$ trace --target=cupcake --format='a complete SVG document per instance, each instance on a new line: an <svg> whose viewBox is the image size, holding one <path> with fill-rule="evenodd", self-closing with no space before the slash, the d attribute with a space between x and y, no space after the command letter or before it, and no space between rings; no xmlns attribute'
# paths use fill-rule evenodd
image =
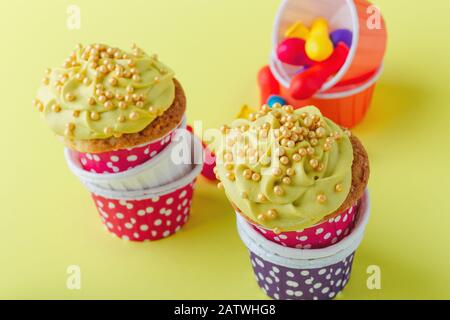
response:
<svg viewBox="0 0 450 320"><path fill-rule="evenodd" d="M323 116L317 108L311 106L295 110L290 106L282 106L277 104L272 107L264 106L255 114L250 115L249 120L243 119L235 120L230 126L222 126L222 140L217 152L217 160L216 173L220 183L237 214L244 219L246 228L250 228L263 239L270 242L282 252L286 250L308 251L338 245L345 237L350 235L356 222L368 181L369 173L369 163L367 153L358 139L349 132Z"/></svg>
<svg viewBox="0 0 450 320"><path fill-rule="evenodd" d="M202 169L202 144L184 129L186 125L185 115L186 99L182 86L175 78L172 70L157 59L156 55L150 56L134 45L130 53L101 43L85 46L79 45L61 67L47 70L37 95L35 105L53 132L62 140L66 147L65 154L69 168L89 190L102 220L108 230L124 240L143 241L162 239L178 231L188 221L196 178ZM182 146L185 162L175 160L172 156Z"/></svg>
<svg viewBox="0 0 450 320"><path fill-rule="evenodd" d="M150 159L160 152L171 141L171 133L181 124L186 108L186 99L181 85L174 77L173 71L157 59L156 55L150 56L134 45L132 52L126 52L120 49L100 44L84 46L79 45L60 68L47 69L34 103L53 132L63 141L66 146L78 153L83 165L87 170L99 173L123 171L134 167ZM132 155L130 149L135 149Z"/></svg>

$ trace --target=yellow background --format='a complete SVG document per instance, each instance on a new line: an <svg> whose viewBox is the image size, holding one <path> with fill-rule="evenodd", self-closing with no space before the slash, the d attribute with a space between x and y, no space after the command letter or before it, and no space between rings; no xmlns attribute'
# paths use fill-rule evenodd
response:
<svg viewBox="0 0 450 320"><path fill-rule="evenodd" d="M1 167L0 188L1 201L0 240L0 298L96 298L259 299L264 297L255 282L245 247L237 237L233 213L222 192L200 178L193 206L192 219L180 233L163 241L143 244L133 244L116 239L104 231L88 193L66 167L61 146L31 105L45 68L60 64L77 43L101 42L128 48L134 41L148 52L158 52L163 61L175 70L187 92L189 121L202 119L207 127L215 127L233 118L242 102L257 106L258 96L255 79L257 70L268 61L273 20L279 1L267 0L210 0L44 1L0 1L0 7L0 66L1 110L0 115ZM450 182L450 118L450 47L448 43L450 1L436 0L426 3L408 0L377 0L389 25L389 44L384 73L379 83L372 107L364 123L354 129L370 153L372 172L370 187L372 198L372 216L365 238L358 252L351 281L339 299L450 298ZM82 274L82 290L73 292L66 288L66 267L79 264ZM379 265L382 273L382 290L369 291L366 286L366 268L370 265ZM81 10L81 30L68 30L66 26L68 4L77 4Z"/></svg>

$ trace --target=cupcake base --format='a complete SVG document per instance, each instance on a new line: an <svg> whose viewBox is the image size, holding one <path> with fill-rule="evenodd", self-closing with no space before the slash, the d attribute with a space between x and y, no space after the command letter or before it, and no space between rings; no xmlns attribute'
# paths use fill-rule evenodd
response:
<svg viewBox="0 0 450 320"><path fill-rule="evenodd" d="M344 289L350 278L355 252L363 239L365 228L368 222L370 211L369 195L367 191L361 201L360 208L355 227L349 235L340 242L326 248L318 249L299 249L284 247L266 239L260 234L241 216L237 214L237 222L239 235L249 251L254 273L259 286L269 297L279 300L291 299L298 300L326 300L334 298L338 293Z"/></svg>

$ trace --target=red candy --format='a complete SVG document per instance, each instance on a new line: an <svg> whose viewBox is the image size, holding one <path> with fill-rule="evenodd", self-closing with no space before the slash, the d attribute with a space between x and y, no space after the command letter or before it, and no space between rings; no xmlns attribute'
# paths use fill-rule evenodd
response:
<svg viewBox="0 0 450 320"><path fill-rule="evenodd" d="M295 99L300 100L307 99L317 93L330 76L337 73L345 63L350 49L342 42L338 44L333 53L327 60L317 63L307 70L295 76L292 80L289 88L291 96Z"/></svg>
<svg viewBox="0 0 450 320"><path fill-rule="evenodd" d="M298 38L288 38L283 41L278 45L277 52L278 59L284 63L297 66L309 66L316 63L309 59L305 51L305 40Z"/></svg>
<svg viewBox="0 0 450 320"><path fill-rule="evenodd" d="M258 83L260 88L261 96L261 103L264 104L271 95L279 95L280 93L280 86L278 82L273 75L271 70L269 66L265 66L259 71L258 76Z"/></svg>
<svg viewBox="0 0 450 320"><path fill-rule="evenodd" d="M214 172L214 169L216 165L216 157L214 153L215 152L210 151L210 150L206 144L202 141L202 145L204 150L204 159L203 168L201 174L207 179L213 181L217 181L216 176ZM194 134L193 129L190 125L187 125L187 130L192 133Z"/></svg>

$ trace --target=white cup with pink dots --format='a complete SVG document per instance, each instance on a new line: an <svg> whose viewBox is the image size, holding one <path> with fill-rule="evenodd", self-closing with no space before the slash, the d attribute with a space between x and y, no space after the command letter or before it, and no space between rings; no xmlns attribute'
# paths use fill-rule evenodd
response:
<svg viewBox="0 0 450 320"><path fill-rule="evenodd" d="M134 147L99 153L85 153L74 150L71 151L74 158L80 162L82 168L86 171L100 174L117 173L126 171L134 168L152 159L168 147L174 136L177 129L186 129L186 117L184 116L181 122L175 129L158 139Z"/></svg>
<svg viewBox="0 0 450 320"><path fill-rule="evenodd" d="M190 215L195 182L203 167L202 159L203 155L201 142L191 135L193 143L190 169L181 176L171 182L153 187L136 190L114 190L102 188L94 184L86 183L80 178L90 192L99 213L102 221L108 230L121 239L138 242L159 240L167 237L179 231L188 220ZM69 164L70 169L74 168Z"/></svg>

